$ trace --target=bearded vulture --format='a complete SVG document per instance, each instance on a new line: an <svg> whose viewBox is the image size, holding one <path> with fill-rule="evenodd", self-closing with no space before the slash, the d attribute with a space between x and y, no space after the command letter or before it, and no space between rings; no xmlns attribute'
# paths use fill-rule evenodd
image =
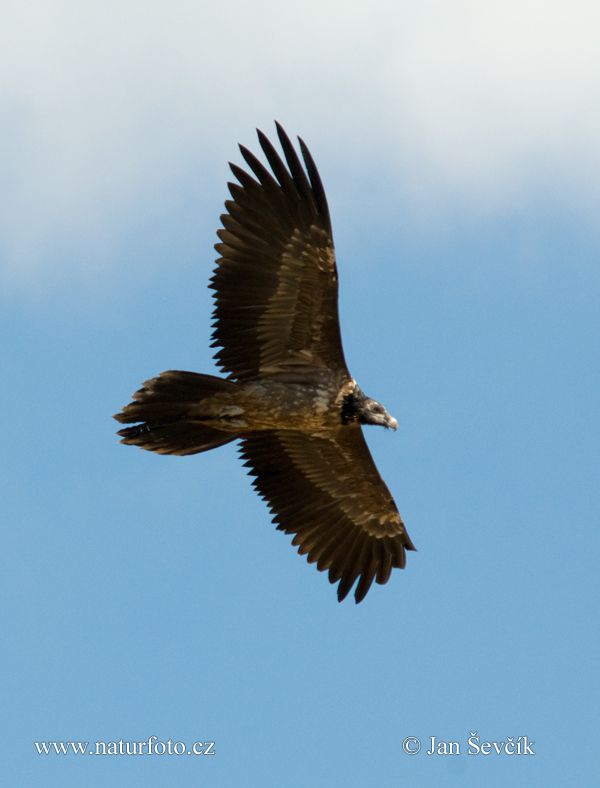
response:
<svg viewBox="0 0 600 788"><path fill-rule="evenodd" d="M227 184L232 198L226 202L216 250L220 256L210 284L215 299L213 345L219 349L214 358L227 378L182 371L167 371L147 381L114 419L130 426L119 431L122 442L161 454L186 455L203 452L239 439L241 456L259 495L267 502L278 529L293 535L292 543L320 571L328 570L330 583L338 583L337 598L343 601L357 580L355 602L362 602L373 581L385 585L393 568L405 568L406 550L415 550L388 489L377 470L362 433L362 424L373 424L396 430L398 423L376 400L366 397L347 369L342 346L338 314L338 279L328 207L321 179L306 144L299 138L304 167L282 126L275 124L287 166L266 136L258 130L259 141L271 171L242 145L240 151L254 177L234 163L229 166L239 182Z"/></svg>

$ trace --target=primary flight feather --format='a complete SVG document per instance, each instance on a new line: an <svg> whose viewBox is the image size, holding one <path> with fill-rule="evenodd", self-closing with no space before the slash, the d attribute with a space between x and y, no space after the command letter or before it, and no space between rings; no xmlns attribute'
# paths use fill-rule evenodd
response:
<svg viewBox="0 0 600 788"><path fill-rule="evenodd" d="M292 542L320 572L328 570L330 583L338 583L338 600L344 599L358 579L354 596L358 604L374 582L386 584L394 567L404 568L407 550L415 550L391 495L377 470L362 433L362 424L375 424L396 429L397 423L378 402L365 396L348 371L343 354L338 315L338 278L328 207L320 177L306 145L299 139L304 167L283 128L276 124L286 164L262 131L257 134L271 172L244 146L239 149L252 174L233 164L229 164L239 183L228 183L232 199L226 202L216 251L220 255L210 286L215 292L213 347L220 348L214 357L227 378L170 370L146 382L114 419L133 425L119 431L123 442L163 454L187 455L203 452L239 438L241 456L254 479L254 487L267 502L279 529L294 535Z"/></svg>

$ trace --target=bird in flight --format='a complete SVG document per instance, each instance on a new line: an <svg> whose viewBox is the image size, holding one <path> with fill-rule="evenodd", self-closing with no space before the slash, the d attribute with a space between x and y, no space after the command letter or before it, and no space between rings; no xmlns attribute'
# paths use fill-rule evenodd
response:
<svg viewBox="0 0 600 788"><path fill-rule="evenodd" d="M293 535L292 543L320 571L328 570L330 583L338 583L338 600L344 600L358 579L354 595L357 603L362 601L373 583L386 584L393 568L405 568L406 550L415 550L389 490L379 474L363 436L362 425L371 424L397 430L397 422L381 404L365 395L347 369L342 346L338 313L338 276L328 207L321 179L306 144L298 139L304 166L282 127L275 124L286 164L261 130L257 136L271 171L242 145L239 150L252 174L234 164L229 165L239 183L228 183L232 199L226 201L216 250L220 256L210 283L215 297L213 347L220 348L214 357L226 378L184 371L167 371L147 381L114 419L129 426L119 431L122 442L161 454L188 455L206 451L239 439L241 456L259 495L267 502L278 529Z"/></svg>

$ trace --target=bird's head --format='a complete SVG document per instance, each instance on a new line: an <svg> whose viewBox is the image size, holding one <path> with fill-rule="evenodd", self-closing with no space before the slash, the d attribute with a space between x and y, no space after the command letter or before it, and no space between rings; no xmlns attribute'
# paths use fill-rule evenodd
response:
<svg viewBox="0 0 600 788"><path fill-rule="evenodd" d="M378 425L396 430L398 426L397 420L390 415L380 403L371 398L365 396L354 380L353 382L354 386L350 393L346 394L342 400L341 417L342 424L348 424L353 423Z"/></svg>
<svg viewBox="0 0 600 788"><path fill-rule="evenodd" d="M391 428L397 430L398 424L397 420L388 413L380 403L370 398L365 398L358 412L358 421L362 424L370 424L383 426L387 429Z"/></svg>

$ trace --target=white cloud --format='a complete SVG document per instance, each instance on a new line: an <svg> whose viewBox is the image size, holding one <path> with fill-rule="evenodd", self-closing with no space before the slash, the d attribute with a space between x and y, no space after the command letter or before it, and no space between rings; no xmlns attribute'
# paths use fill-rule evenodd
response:
<svg viewBox="0 0 600 788"><path fill-rule="evenodd" d="M524 2L456 2L423 25L391 58L388 78L391 90L395 90L407 125L405 143L409 155L418 155L418 167L426 168L438 178L447 179L452 189L472 191L474 198L506 196L531 185L561 189L577 184L592 188L600 172L599 138L600 128L600 8L596 3Z"/></svg>
<svg viewBox="0 0 600 788"><path fill-rule="evenodd" d="M283 3L265 0L139 2L134 0L96 2L15 0L7 4L0 30L0 110L4 254L18 277L44 275L45 266L92 244L103 253L111 248L132 217L151 215L175 188L201 176L209 188L223 175L225 159L235 157L234 141L252 142L254 125L269 129L275 117L329 156L335 165L358 171L391 162L409 196L424 207L440 198L457 200L468 209L498 210L541 189L567 202L570 210L585 212L585 204L598 198L600 119L600 12L595 2L515 0L430 2L314 0Z"/></svg>

